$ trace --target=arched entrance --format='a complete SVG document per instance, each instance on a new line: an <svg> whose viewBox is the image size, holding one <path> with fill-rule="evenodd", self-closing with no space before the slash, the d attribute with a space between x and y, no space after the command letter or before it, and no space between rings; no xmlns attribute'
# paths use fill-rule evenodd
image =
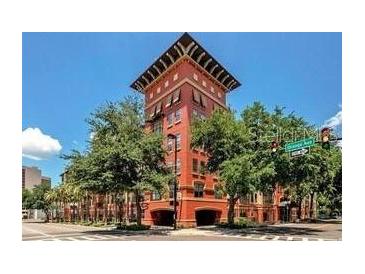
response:
<svg viewBox="0 0 365 274"><path fill-rule="evenodd" d="M162 226L173 226L173 221L174 211L171 209L157 209L150 212L153 220L153 224L155 225Z"/></svg>
<svg viewBox="0 0 365 274"><path fill-rule="evenodd" d="M221 212L219 209L209 208L198 208L197 210L196 208L195 214L196 222L197 226L200 226L213 225L219 222L221 216Z"/></svg>

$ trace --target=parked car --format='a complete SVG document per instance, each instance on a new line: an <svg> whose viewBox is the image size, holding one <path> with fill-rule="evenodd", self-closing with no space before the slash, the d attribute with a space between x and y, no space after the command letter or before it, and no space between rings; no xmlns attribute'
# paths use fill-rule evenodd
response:
<svg viewBox="0 0 365 274"><path fill-rule="evenodd" d="M22 210L22 219L27 219L28 217L28 210Z"/></svg>

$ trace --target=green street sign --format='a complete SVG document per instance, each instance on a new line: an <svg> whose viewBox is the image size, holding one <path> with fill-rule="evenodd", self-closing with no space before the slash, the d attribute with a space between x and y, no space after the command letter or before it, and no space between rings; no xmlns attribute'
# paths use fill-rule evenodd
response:
<svg viewBox="0 0 365 274"><path fill-rule="evenodd" d="M315 142L315 140L312 136L311 138L308 138L297 141L296 142L288 143L285 146L285 152L289 152L293 151L300 150L303 148L311 147L314 146Z"/></svg>

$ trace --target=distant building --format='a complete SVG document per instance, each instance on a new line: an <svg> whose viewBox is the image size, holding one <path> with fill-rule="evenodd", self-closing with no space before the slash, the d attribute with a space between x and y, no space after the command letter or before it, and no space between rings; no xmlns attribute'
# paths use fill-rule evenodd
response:
<svg viewBox="0 0 365 274"><path fill-rule="evenodd" d="M51 186L51 178L49 177L43 176L42 175L41 180L42 185L44 183L45 184L49 184L47 185Z"/></svg>
<svg viewBox="0 0 365 274"><path fill-rule="evenodd" d="M37 167L32 167L22 166L22 188L28 189L32 189L34 186L39 185L42 183L46 183L50 185L51 183L51 178L43 176L42 177L41 170Z"/></svg>

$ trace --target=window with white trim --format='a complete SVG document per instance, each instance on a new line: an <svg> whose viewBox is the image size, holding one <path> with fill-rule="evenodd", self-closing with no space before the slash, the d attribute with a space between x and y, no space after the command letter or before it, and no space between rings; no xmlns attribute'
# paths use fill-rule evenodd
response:
<svg viewBox="0 0 365 274"><path fill-rule="evenodd" d="M221 188L217 185L214 185L214 193L215 199L222 199L223 197L223 192Z"/></svg>
<svg viewBox="0 0 365 274"><path fill-rule="evenodd" d="M169 138L167 141L167 151L170 152L173 150L173 139Z"/></svg>
<svg viewBox="0 0 365 274"><path fill-rule="evenodd" d="M173 81L176 81L178 78L178 73L176 73L173 77Z"/></svg>
<svg viewBox="0 0 365 274"><path fill-rule="evenodd" d="M218 94L218 98L221 98L222 97L220 92L216 93Z"/></svg>
<svg viewBox="0 0 365 274"><path fill-rule="evenodd" d="M168 127L171 127L173 124L174 117L174 113L172 112L170 113L169 113L167 117Z"/></svg>
<svg viewBox="0 0 365 274"><path fill-rule="evenodd" d="M205 88L207 86L206 81L203 80L202 83L202 84Z"/></svg>
<svg viewBox="0 0 365 274"><path fill-rule="evenodd" d="M168 79L164 84L165 89L167 86L168 88L169 83Z"/></svg>
<svg viewBox="0 0 365 274"><path fill-rule="evenodd" d="M195 184L194 182L194 197L201 198L203 197L204 193L204 184L200 182L196 182Z"/></svg>
<svg viewBox="0 0 365 274"><path fill-rule="evenodd" d="M152 99L154 94L152 93L154 92L151 92L149 98Z"/></svg>
<svg viewBox="0 0 365 274"><path fill-rule="evenodd" d="M198 159L193 158L192 167L193 174L194 173L198 173Z"/></svg>
<svg viewBox="0 0 365 274"><path fill-rule="evenodd" d="M210 90L213 94L215 92L214 88L215 87L211 86Z"/></svg>
<svg viewBox="0 0 365 274"><path fill-rule="evenodd" d="M193 79L196 81L198 81L198 75L194 73L193 75Z"/></svg>
<svg viewBox="0 0 365 274"><path fill-rule="evenodd" d="M176 110L175 115L175 123L180 122L181 121L182 111L183 110L180 109Z"/></svg>
<svg viewBox="0 0 365 274"><path fill-rule="evenodd" d="M161 200L161 194L157 191L153 191L151 195L151 200Z"/></svg>
<svg viewBox="0 0 365 274"><path fill-rule="evenodd" d="M157 89L157 93L158 95L161 91L161 87L158 87Z"/></svg>
<svg viewBox="0 0 365 274"><path fill-rule="evenodd" d="M178 150L181 149L181 134L180 133L176 133L176 146Z"/></svg>

